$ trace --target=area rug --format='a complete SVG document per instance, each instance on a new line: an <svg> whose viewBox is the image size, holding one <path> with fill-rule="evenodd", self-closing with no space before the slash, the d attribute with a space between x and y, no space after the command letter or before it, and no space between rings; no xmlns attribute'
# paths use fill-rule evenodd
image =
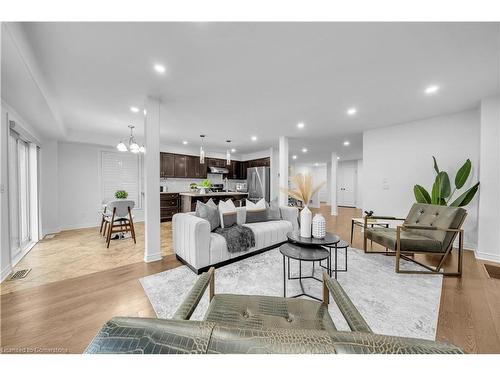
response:
<svg viewBox="0 0 500 375"><path fill-rule="evenodd" d="M348 248L348 270L338 274L338 280L374 332L382 334L429 339L435 339L442 283L442 275L425 275L397 274L394 270L395 257L375 254L366 254L361 250ZM278 249L274 249L217 269L215 273L215 293L225 293L279 296L283 296L283 258ZM181 266L174 269L144 277L140 281L156 313L159 318L170 318L176 310L198 277L187 266ZM349 330L348 326L335 304L330 302L329 310L335 324L339 330ZM321 298L322 294L322 286L320 282L311 279L302 281L307 292ZM208 293L205 293L191 319L202 320L208 306ZM300 293L300 287L297 280L288 280L287 285L287 296ZM302 266L303 276L312 273L312 264L303 262ZM291 261L292 276L298 272L298 261ZM403 262L402 269L416 269L416 265L410 262ZM344 250L339 250L339 268L344 265ZM316 262L315 275L320 278L323 272Z"/></svg>

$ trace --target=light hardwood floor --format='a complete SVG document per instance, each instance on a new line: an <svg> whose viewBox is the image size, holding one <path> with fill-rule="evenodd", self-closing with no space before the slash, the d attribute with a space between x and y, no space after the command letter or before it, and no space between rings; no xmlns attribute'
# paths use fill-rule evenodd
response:
<svg viewBox="0 0 500 375"><path fill-rule="evenodd" d="M107 250L96 228L63 232L53 239L39 243L16 268L33 267L32 276L25 280L1 283L1 346L4 351L23 352L26 348L43 352L58 352L81 353L102 324L113 316L132 316L155 317L154 312L138 280L144 276L180 266L171 250L171 223L162 223L162 244L163 260L147 264L143 262L143 226L138 224L138 243L134 246L132 240L114 241ZM436 339L450 341L462 347L469 353L500 353L500 280L489 278L482 263L475 259L472 252L466 251L464 259L464 274L462 278L444 278ZM328 231L337 232L343 239L350 239L350 218L360 216L360 210L340 207L337 218L326 215ZM352 246L362 248L362 235L357 228ZM328 214L329 207L324 205L320 210ZM455 257L446 267L452 267L456 261Z"/></svg>

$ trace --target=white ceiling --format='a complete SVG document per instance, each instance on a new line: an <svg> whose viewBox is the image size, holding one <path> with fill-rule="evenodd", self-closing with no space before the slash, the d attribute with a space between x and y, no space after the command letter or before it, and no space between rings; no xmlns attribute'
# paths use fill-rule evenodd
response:
<svg viewBox="0 0 500 375"><path fill-rule="evenodd" d="M225 149L225 139L232 139L237 152L246 153L277 145L278 135L291 136L290 153L297 153L302 162L323 162L332 150L337 150L344 160L361 157L363 130L459 111L476 106L480 98L499 93L499 29L497 23L24 23L21 27L32 52L51 99L52 109L57 110L65 129L61 131L55 125L50 134L69 140L101 139L112 140L126 136L128 124L136 124L139 136L143 129L142 115L129 112L129 106L142 106L146 97L152 95L162 97L162 143L177 144L184 140L197 145L201 133L207 134L206 143L209 147ZM430 98L422 93L428 84L439 84L442 90ZM168 72L160 77L152 68L155 63L165 64ZM359 108L356 117L348 117L345 112L350 105ZM303 131L295 128L298 121L307 123ZM306 155L299 152L303 145L310 150ZM20 102L8 93L5 100ZM345 139L352 141L348 148L341 145ZM258 135L258 142L250 142L251 135Z"/></svg>

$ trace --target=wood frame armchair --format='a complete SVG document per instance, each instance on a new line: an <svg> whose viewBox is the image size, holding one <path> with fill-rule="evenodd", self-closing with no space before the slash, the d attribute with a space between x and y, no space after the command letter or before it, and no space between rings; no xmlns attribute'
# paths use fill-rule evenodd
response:
<svg viewBox="0 0 500 375"><path fill-rule="evenodd" d="M396 260L395 269L397 273L414 274L440 274L444 276L457 276L461 277L463 260L463 229L441 228L429 226L409 225L401 225L396 228L397 233L396 252ZM427 230L439 230L453 233L453 239L443 255L441 252L426 252L426 253L442 255L438 265L434 268L407 256L400 251L401 245L401 231L406 229ZM459 239L457 272L448 272L440 271L446 259L450 254L453 248L453 243L458 233ZM429 271L403 270L400 267L400 258L415 263L427 269ZM465 219L465 216L460 225L460 227Z"/></svg>
<svg viewBox="0 0 500 375"><path fill-rule="evenodd" d="M463 238L464 232L462 226L467 215L466 211L462 208L416 203L412 207L406 219L388 216L364 216L364 249L365 253L396 255L395 269L396 273L415 274L440 274L446 276L461 276L463 260ZM444 264L453 250L453 245L458 234L458 263L456 271L448 272L442 270ZM377 219L403 221L403 224L393 228L369 228L368 219ZM413 258L413 254L441 255L436 267L420 262ZM400 266L401 259L412 262L426 269L425 271L415 270L403 270ZM386 251L368 251L367 246L368 239L385 246Z"/></svg>

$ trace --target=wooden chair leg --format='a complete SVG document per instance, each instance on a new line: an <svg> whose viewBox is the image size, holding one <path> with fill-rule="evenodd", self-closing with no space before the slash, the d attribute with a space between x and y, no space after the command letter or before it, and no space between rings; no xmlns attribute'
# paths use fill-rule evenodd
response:
<svg viewBox="0 0 500 375"><path fill-rule="evenodd" d="M108 230L106 242L107 242L107 246L105 247L109 248L110 244L113 226L112 222L111 224L110 222L108 225Z"/></svg>
<svg viewBox="0 0 500 375"><path fill-rule="evenodd" d="M129 225L133 240L134 240L134 244L136 244L136 240L135 229L134 225L130 208L128 209L129 213Z"/></svg>
<svg viewBox="0 0 500 375"><path fill-rule="evenodd" d="M103 215L101 222L100 229L99 233L102 233L104 224L105 222L104 217Z"/></svg>

